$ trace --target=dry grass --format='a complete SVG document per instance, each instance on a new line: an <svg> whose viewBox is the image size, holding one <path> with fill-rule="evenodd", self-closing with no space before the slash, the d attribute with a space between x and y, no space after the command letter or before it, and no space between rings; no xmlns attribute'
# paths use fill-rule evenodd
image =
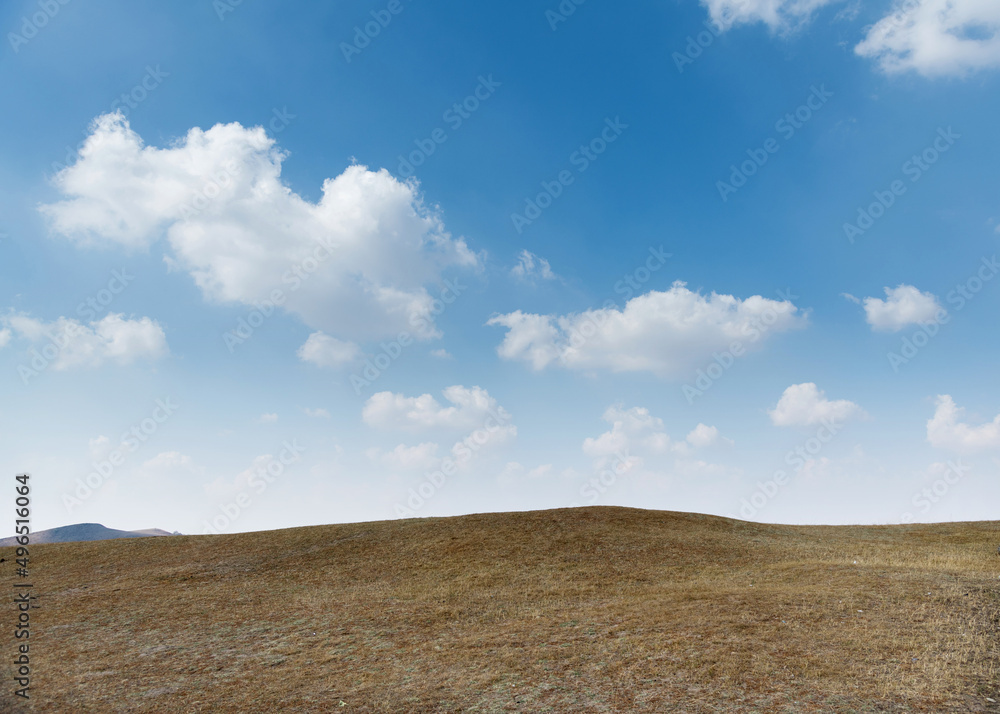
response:
<svg viewBox="0 0 1000 714"><path fill-rule="evenodd" d="M580 509L329 526L226 536L156 538L39 546L31 550L40 609L33 611L33 712L690 712L891 712L1000 711L1000 661L998 523L884 527L803 527L765 526L706 516L616 508ZM3 655L1 673L8 683L11 657Z"/></svg>

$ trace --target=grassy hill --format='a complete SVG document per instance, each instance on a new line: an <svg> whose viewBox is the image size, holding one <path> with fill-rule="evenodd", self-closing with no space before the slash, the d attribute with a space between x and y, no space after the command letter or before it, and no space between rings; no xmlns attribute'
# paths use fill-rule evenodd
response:
<svg viewBox="0 0 1000 714"><path fill-rule="evenodd" d="M692 514L596 507L577 509L327 526L225 536L185 536L44 545L31 549L38 608L32 617L33 700L26 712L73 712L753 712L1000 711L1000 666L1000 529L996 523L877 527L799 527L762 525ZM12 656L2 655L0 673L9 682ZM0 708L13 706L6 684Z"/></svg>

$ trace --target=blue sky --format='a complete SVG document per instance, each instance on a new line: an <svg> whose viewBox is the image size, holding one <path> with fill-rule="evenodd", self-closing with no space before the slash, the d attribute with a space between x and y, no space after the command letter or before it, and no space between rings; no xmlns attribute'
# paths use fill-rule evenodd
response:
<svg viewBox="0 0 1000 714"><path fill-rule="evenodd" d="M1000 487L1000 379L995 368L1000 280L996 165L1000 11L986 0L881 2L687 0L631 3L307 3L293 9L258 2L84 3L6 3L0 81L6 110L0 157L0 471L32 473L35 529L93 520L112 527L229 532L333 522L604 504L705 512L770 522L837 523L992 519Z"/></svg>

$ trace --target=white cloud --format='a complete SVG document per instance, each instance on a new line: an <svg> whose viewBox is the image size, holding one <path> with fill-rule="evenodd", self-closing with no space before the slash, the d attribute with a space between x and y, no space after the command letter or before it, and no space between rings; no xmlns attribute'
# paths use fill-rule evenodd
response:
<svg viewBox="0 0 1000 714"><path fill-rule="evenodd" d="M435 357L439 359L453 359L452 355L445 349L435 349L430 352L431 356Z"/></svg>
<svg viewBox="0 0 1000 714"><path fill-rule="evenodd" d="M75 164L56 175L54 184L67 198L41 208L55 231L82 245L115 245L144 250L164 234L171 248L170 264L188 271L207 299L248 304L269 300L274 289L284 291L284 308L300 317L309 327L352 340L383 338L407 330L419 339L438 336L432 319L433 299L427 287L441 282L443 270L450 267L478 267L479 261L462 240L449 236L437 211L424 205L414 182L401 183L384 170L375 172L356 164L323 184L323 195L316 204L303 198L281 183L281 164L285 157L261 127L246 128L237 123L219 124L206 131L196 128L167 148L146 147L121 114L98 116Z"/></svg>
<svg viewBox="0 0 1000 714"><path fill-rule="evenodd" d="M902 284L895 288L884 288L886 298L865 297L863 302L867 322L876 331L890 331L895 332L914 324L929 324L937 321L946 314L935 295L929 292L922 292L913 286ZM846 296L854 301L859 302L852 296Z"/></svg>
<svg viewBox="0 0 1000 714"><path fill-rule="evenodd" d="M439 428L452 430L469 431L483 429L486 424L500 421L509 422L510 416L485 389L477 386L470 388L455 384L443 390L443 395L452 406L444 407L430 393L415 397L407 397L402 394L387 392L375 393L366 403L361 413L365 423L374 428L417 431Z"/></svg>
<svg viewBox="0 0 1000 714"><path fill-rule="evenodd" d="M965 409L957 407L951 395L938 395L936 403L935 415L927 422L927 440L933 447L949 449L960 453L1000 448L1000 414L991 421L975 427L959 421Z"/></svg>
<svg viewBox="0 0 1000 714"><path fill-rule="evenodd" d="M358 345L332 337L322 332L316 332L311 334L297 352L298 357L303 361L311 363L319 367L336 367L351 363L359 358L361 353Z"/></svg>
<svg viewBox="0 0 1000 714"><path fill-rule="evenodd" d="M259 416L257 421L262 424L272 423L276 423L278 420L278 413L264 413Z"/></svg>
<svg viewBox="0 0 1000 714"><path fill-rule="evenodd" d="M804 383L790 386L786 389L775 408L768 412L773 424L780 426L805 426L819 424L825 421L842 422L852 418L862 418L866 415L863 409L853 402L846 400L826 400L825 391L819 390L815 383Z"/></svg>
<svg viewBox="0 0 1000 714"><path fill-rule="evenodd" d="M88 447L90 455L93 460L100 460L106 457L111 450L111 446L110 439L102 434L92 439L88 440Z"/></svg>
<svg viewBox="0 0 1000 714"><path fill-rule="evenodd" d="M331 414L327 409L323 408L319 408L313 409L308 407L303 410L306 415L313 418L318 418L331 419Z"/></svg>
<svg viewBox="0 0 1000 714"><path fill-rule="evenodd" d="M863 41L854 48L857 54L877 61L881 69L887 73L898 73L912 70L926 76L961 75L973 70L1000 67L1000 4L994 0L905 0L896 4L895 10L871 27Z"/></svg>
<svg viewBox="0 0 1000 714"><path fill-rule="evenodd" d="M706 296L689 290L678 280L668 291L653 291L629 300L623 309L609 307L563 316L528 314L520 311L491 318L487 324L505 326L508 331L497 352L502 358L528 362L537 371L555 362L572 369L609 369L614 372L647 371L663 376L681 376L710 360L713 352L727 350L737 340L748 350L757 348L771 335L805 326L807 319L792 302L768 299L758 295L741 300L730 295L713 294Z"/></svg>
<svg viewBox="0 0 1000 714"><path fill-rule="evenodd" d="M826 5L841 0L702 0L702 4L708 9L710 17L717 27L727 29L735 25L748 23L763 22L772 30L789 31L807 22L816 10Z"/></svg>
<svg viewBox="0 0 1000 714"><path fill-rule="evenodd" d="M718 428L714 426L708 426L700 422L687 436L685 440L692 447L698 449L705 448L722 443L733 444L732 440L721 437Z"/></svg>
<svg viewBox="0 0 1000 714"><path fill-rule="evenodd" d="M266 473L268 465L274 461L274 457L268 453L255 458L251 467L239 473L234 478L219 477L204 486L205 493L214 497L231 497L241 491L249 491L253 483L261 481L261 475ZM256 487L253 492L257 492Z"/></svg>
<svg viewBox="0 0 1000 714"><path fill-rule="evenodd" d="M394 470L423 472L435 469L441 461L438 455L439 444L431 442L425 442L414 446L398 445L393 450L385 452L377 449L371 449L367 452L370 459Z"/></svg>
<svg viewBox="0 0 1000 714"><path fill-rule="evenodd" d="M155 481L169 485L176 484L179 477L186 476L202 476L205 472L205 468L195 464L191 457L176 451L163 452L142 463L138 473L142 478Z"/></svg>
<svg viewBox="0 0 1000 714"><path fill-rule="evenodd" d="M605 461L616 455L625 456L640 453L645 456L675 453L687 456L693 450L704 449L721 443L732 444L731 440L721 437L718 428L700 423L681 441L673 441L666 431L662 419L652 416L648 408L634 407L627 409L615 404L606 410L602 418L613 427L596 438L586 438L583 443L583 454L599 461Z"/></svg>
<svg viewBox="0 0 1000 714"><path fill-rule="evenodd" d="M2 349L10 342L12 335L11 330L4 328L6 329L0 329L0 349Z"/></svg>
<svg viewBox="0 0 1000 714"><path fill-rule="evenodd" d="M138 359L156 359L168 353L165 334L161 326L149 318L127 319L121 314L111 314L85 325L74 319L60 317L49 324L22 314L13 314L0 318L0 322L8 327L4 330L36 344L46 342L39 350L55 370L97 367L109 361L119 364L129 364Z"/></svg>
<svg viewBox="0 0 1000 714"><path fill-rule="evenodd" d="M628 475L633 482L661 487L678 479L697 481L703 477L709 477L730 473L726 467L694 458L700 451L724 444L732 444L731 440L722 437L716 427L699 424L682 440L674 441L665 430L663 420L653 416L648 409L640 407L624 408L615 404L604 412L603 419L612 426L609 430L594 438L586 438L582 445L583 454L592 460L592 472L597 478L606 477L609 471L617 477ZM585 487L580 494L594 502L595 493L584 493ZM596 483L592 477L589 484Z"/></svg>
<svg viewBox="0 0 1000 714"><path fill-rule="evenodd" d="M558 277L554 274L548 261L524 249L518 256L518 262L511 270L511 275L520 280L529 281L533 281L537 279L548 280L553 280Z"/></svg>

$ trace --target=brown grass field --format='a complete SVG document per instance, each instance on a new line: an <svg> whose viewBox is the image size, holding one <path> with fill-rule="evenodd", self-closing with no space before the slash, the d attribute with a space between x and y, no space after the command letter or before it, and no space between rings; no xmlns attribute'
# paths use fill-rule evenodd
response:
<svg viewBox="0 0 1000 714"><path fill-rule="evenodd" d="M953 712L1000 712L1000 669L1000 523L867 527L803 527L763 525L701 515L605 507L324 526L234 535L151 538L34 546L30 552L38 606L31 619L32 697L27 707L12 698L13 606L8 604L0 710L42 712L256 712Z"/></svg>

